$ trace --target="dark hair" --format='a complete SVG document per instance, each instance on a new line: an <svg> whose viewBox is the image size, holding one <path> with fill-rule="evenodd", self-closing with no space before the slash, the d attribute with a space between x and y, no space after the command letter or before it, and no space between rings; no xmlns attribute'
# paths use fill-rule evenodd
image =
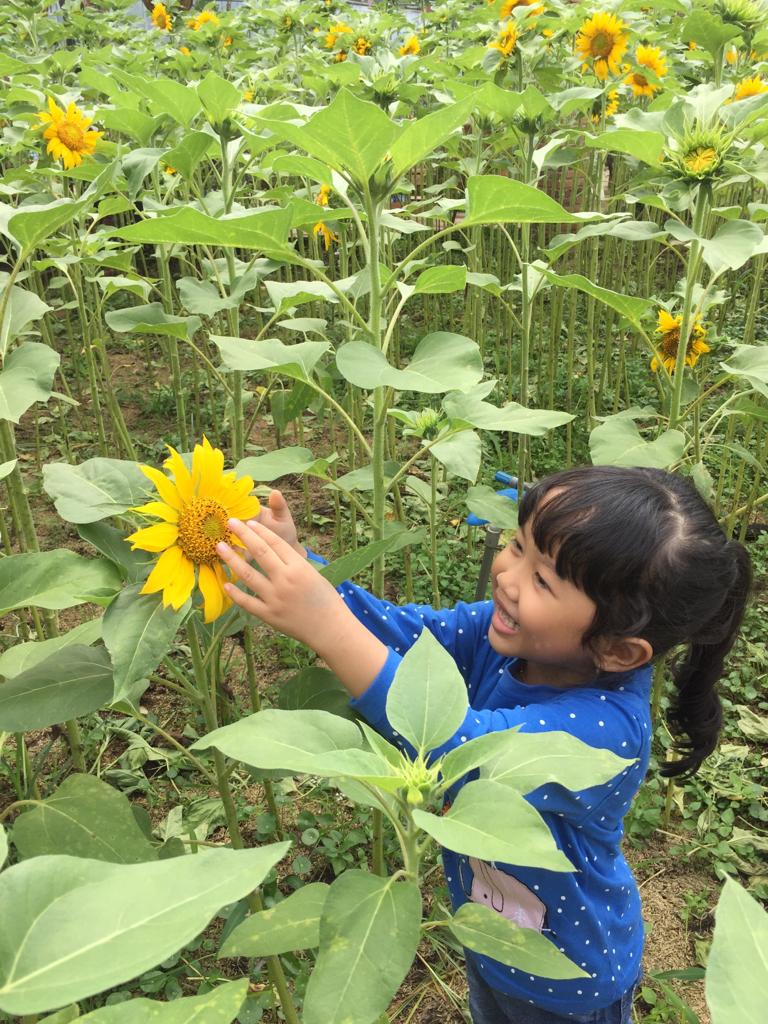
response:
<svg viewBox="0 0 768 1024"><path fill-rule="evenodd" d="M675 695L668 716L679 759L663 764L664 776L691 776L716 746L722 722L722 706L715 684L724 672L724 658L733 645L742 620L752 578L750 558L743 545L727 539L709 507L688 479L657 469L597 466L566 470L549 476L532 487L520 501L519 525L531 520L532 535L538 549L554 558L557 573L583 590L597 606L594 619L582 641L589 647L599 638L641 637L649 642L656 658L681 645L691 645L674 669Z"/></svg>

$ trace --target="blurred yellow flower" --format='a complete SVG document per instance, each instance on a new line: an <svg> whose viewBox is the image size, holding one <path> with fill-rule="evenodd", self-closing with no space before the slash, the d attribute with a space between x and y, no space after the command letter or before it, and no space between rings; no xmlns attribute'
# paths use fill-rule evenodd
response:
<svg viewBox="0 0 768 1024"><path fill-rule="evenodd" d="M252 102L254 98L254 91L250 89L243 91L243 97L244 101L248 102Z"/></svg>
<svg viewBox="0 0 768 1024"><path fill-rule="evenodd" d="M584 22L577 33L575 43L577 54L583 59L582 71L588 71L591 66L597 78L602 81L606 79L609 72L614 75L619 74L620 63L628 44L625 23L614 15L603 12L598 12Z"/></svg>
<svg viewBox="0 0 768 1024"><path fill-rule="evenodd" d="M164 173L168 175L173 175L177 174L177 170L172 166L167 164L164 168Z"/></svg>
<svg viewBox="0 0 768 1024"><path fill-rule="evenodd" d="M682 321L682 316L673 316L664 309L659 309L658 314L658 325L655 333L661 335L658 348L661 358L653 357L650 364L651 371L657 372L662 364L670 373L674 373L680 340L680 329ZM709 347L705 342L706 331L701 325L698 316L695 321L688 341L685 362L689 367L694 367L701 354L711 351Z"/></svg>
<svg viewBox="0 0 768 1024"><path fill-rule="evenodd" d="M132 510L159 519L160 523L138 530L126 538L133 548L161 554L140 593L151 594L162 591L163 605L179 610L190 597L195 586L195 573L197 569L197 584L203 597L205 622L212 622L232 604L223 589L227 576L216 552L216 544L221 541L242 547L241 543L228 529L229 518L250 519L259 514L260 502L250 494L254 485L251 477L236 478L235 472L223 473L224 455L204 438L202 445L195 445L190 471L177 451L169 446L170 457L163 463L174 479L153 467L141 466L142 471L154 485L159 497Z"/></svg>
<svg viewBox="0 0 768 1024"><path fill-rule="evenodd" d="M518 7L531 7L534 9L529 12L528 16L536 16L544 12L544 6L537 0L505 0L500 11L500 18L503 20L509 18Z"/></svg>
<svg viewBox="0 0 768 1024"><path fill-rule="evenodd" d="M179 46L179 52L183 54L185 56L190 56L191 52L189 48L185 46L181 46L180 48Z"/></svg>
<svg viewBox="0 0 768 1024"><path fill-rule="evenodd" d="M338 242L339 238L329 229L325 223L321 221L315 224L313 228L313 234L316 236L321 234L323 241L326 252L330 249L332 242Z"/></svg>
<svg viewBox="0 0 768 1024"><path fill-rule="evenodd" d="M508 22L501 30L496 39L488 45L488 49L495 49L499 51L503 57L507 58L511 55L515 48L517 43L518 35L516 28L512 22Z"/></svg>
<svg viewBox="0 0 768 1024"><path fill-rule="evenodd" d="M757 75L743 79L737 83L731 102L739 101L754 96L768 92L768 83L760 75Z"/></svg>
<svg viewBox="0 0 768 1024"><path fill-rule="evenodd" d="M322 184L315 201L318 205L325 207L329 206L329 198L331 191L331 187L326 184Z"/></svg>
<svg viewBox="0 0 768 1024"><path fill-rule="evenodd" d="M738 60L739 55L738 50L734 47L730 47L725 53L725 58L726 62L730 65L734 65Z"/></svg>
<svg viewBox="0 0 768 1024"><path fill-rule="evenodd" d="M208 24L215 26L220 25L220 20L218 16L214 11L206 9L202 11L188 20L188 26L195 31L199 31L202 26Z"/></svg>
<svg viewBox="0 0 768 1024"><path fill-rule="evenodd" d="M346 61L347 57L347 50L339 50L334 56L334 62L342 62Z"/></svg>
<svg viewBox="0 0 768 1024"><path fill-rule="evenodd" d="M41 122L38 128L48 124L42 136L48 140L47 152L55 159L61 159L65 169L70 169L81 164L83 156L90 156L94 154L96 144L103 132L88 129L93 119L86 117L74 103L70 103L65 111L58 106L53 99L48 97L48 112L39 112L37 116Z"/></svg>
<svg viewBox="0 0 768 1024"><path fill-rule="evenodd" d="M153 24L159 29L163 31L170 31L172 28L173 21L171 16L163 3L156 3L153 7L151 13L151 19Z"/></svg>
<svg viewBox="0 0 768 1024"><path fill-rule="evenodd" d="M354 44L353 48L356 53L361 56L366 55L371 50L372 46L371 42L363 36L359 36Z"/></svg>
<svg viewBox="0 0 768 1024"><path fill-rule="evenodd" d="M399 49L400 56L405 56L410 55L415 56L419 54L421 49L420 43L418 37L415 35L411 35Z"/></svg>

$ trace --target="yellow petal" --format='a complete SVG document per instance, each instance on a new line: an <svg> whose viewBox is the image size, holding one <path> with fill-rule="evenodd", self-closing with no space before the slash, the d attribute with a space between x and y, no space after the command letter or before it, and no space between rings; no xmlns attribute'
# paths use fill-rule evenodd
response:
<svg viewBox="0 0 768 1024"><path fill-rule="evenodd" d="M133 549L139 548L146 551L155 552L163 551L176 543L178 536L178 528L175 524L165 523L160 523L141 529L130 535L127 539L131 544Z"/></svg>
<svg viewBox="0 0 768 1024"><path fill-rule="evenodd" d="M196 485L218 483L223 472L224 462L223 452L212 447L204 435L202 445L196 445L193 454L193 478ZM203 490L198 490L198 494L203 494Z"/></svg>
<svg viewBox="0 0 768 1024"><path fill-rule="evenodd" d="M169 523L177 524L178 520L178 512L165 503L154 501L133 508L130 510L143 514L158 517Z"/></svg>
<svg viewBox="0 0 768 1024"><path fill-rule="evenodd" d="M168 448L171 454L166 460L164 464L173 474L175 485L182 501L186 503L190 501L194 494L194 489L192 476L180 455L174 448L169 445Z"/></svg>
<svg viewBox="0 0 768 1024"><path fill-rule="evenodd" d="M204 622L210 623L219 617L224 610L224 601L225 595L222 588L223 578L219 577L214 568L202 563L199 567L198 585L204 599Z"/></svg>
<svg viewBox="0 0 768 1024"><path fill-rule="evenodd" d="M165 605L170 604L175 610L179 610L190 597L195 584L194 564L187 558L183 554L173 579L165 588L163 597Z"/></svg>
<svg viewBox="0 0 768 1024"><path fill-rule="evenodd" d="M149 466L141 465L140 469L154 485L164 502L175 509L180 510L183 504L177 489L173 482L168 479L161 471Z"/></svg>
<svg viewBox="0 0 768 1024"><path fill-rule="evenodd" d="M144 594L152 594L171 586L178 573L181 561L184 557L183 553L178 546L172 546L161 554L140 592Z"/></svg>
<svg viewBox="0 0 768 1024"><path fill-rule="evenodd" d="M228 511L231 517L245 521L249 519L254 518L259 514L261 507L259 499L250 495L233 505L227 505Z"/></svg>

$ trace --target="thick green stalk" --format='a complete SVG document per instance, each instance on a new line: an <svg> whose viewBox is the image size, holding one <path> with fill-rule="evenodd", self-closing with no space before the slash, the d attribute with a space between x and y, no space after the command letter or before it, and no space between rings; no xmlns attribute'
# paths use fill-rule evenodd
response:
<svg viewBox="0 0 768 1024"><path fill-rule="evenodd" d="M701 246L699 241L706 221L709 204L709 187L704 183L700 183L694 210L693 230L696 237L692 241L687 263L684 300L670 407L669 428L676 428L680 422L685 365L689 338L692 332L693 320L692 316L695 286L698 282L701 259Z"/></svg>

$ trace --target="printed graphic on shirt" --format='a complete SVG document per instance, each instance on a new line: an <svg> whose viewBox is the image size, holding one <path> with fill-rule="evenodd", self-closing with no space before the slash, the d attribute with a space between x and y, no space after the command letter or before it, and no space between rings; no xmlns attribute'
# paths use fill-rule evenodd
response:
<svg viewBox="0 0 768 1024"><path fill-rule="evenodd" d="M542 932L546 910L545 905L530 889L513 876L494 867L489 863L470 858L468 863L474 873L468 897L473 902L484 904L520 926Z"/></svg>

